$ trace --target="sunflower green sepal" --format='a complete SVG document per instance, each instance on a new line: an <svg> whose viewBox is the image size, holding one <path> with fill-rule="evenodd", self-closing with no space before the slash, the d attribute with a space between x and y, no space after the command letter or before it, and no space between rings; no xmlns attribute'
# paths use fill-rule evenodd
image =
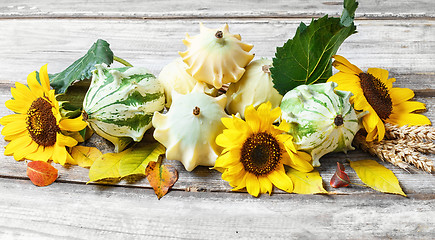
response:
<svg viewBox="0 0 435 240"><path fill-rule="evenodd" d="M13 155L14 159L18 161L25 159L37 161L47 161L52 160L63 165L76 163L69 153L67 148L75 146L78 142L73 138L65 135L61 132L66 131L76 132L83 129L88 125L83 120L81 116L73 119L66 119L61 116L58 102L55 98L55 94L54 90L50 90L50 85L47 70L47 65L42 66L38 75L40 81L38 81L36 71L29 74L27 80L28 86L17 82L15 88L11 88L13 99L6 101L5 106L16 113L2 117L0 122L4 127L1 132L5 137L5 140L10 142L5 148L4 155Z"/></svg>
<svg viewBox="0 0 435 240"><path fill-rule="evenodd" d="M235 191L246 188L249 194L256 197L263 193L272 193L273 185L282 190L290 193L293 192L293 183L290 177L285 174L284 164L305 172L312 171L311 156L305 152L297 151L293 143L293 137L285 132L290 128L284 120L278 127L272 124L281 116L281 108L277 108L271 109L271 103L267 102L260 105L256 111L253 105L251 105L245 109L245 121L233 115L231 118L222 118L221 120L225 127L222 134L218 135L215 142L224 149L216 161L214 169L223 169L222 179L228 181Z"/></svg>

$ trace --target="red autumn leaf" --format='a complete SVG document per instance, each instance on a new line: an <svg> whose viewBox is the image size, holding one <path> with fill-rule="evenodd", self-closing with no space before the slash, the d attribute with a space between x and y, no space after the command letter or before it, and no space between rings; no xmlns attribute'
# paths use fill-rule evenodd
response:
<svg viewBox="0 0 435 240"><path fill-rule="evenodd" d="M145 171L148 180L150 184L153 188L158 198L158 199L162 198L175 183L178 179L178 173L174 167L169 165L162 165L161 160L156 162L150 161Z"/></svg>
<svg viewBox="0 0 435 240"><path fill-rule="evenodd" d="M350 180L348 176L344 171L345 171L344 165L338 162L337 163L337 168L335 173L332 177L330 181L330 185L334 188L346 187L350 184Z"/></svg>
<svg viewBox="0 0 435 240"><path fill-rule="evenodd" d="M50 164L46 162L38 161L32 161L34 162L29 162L27 166L27 175L30 179L34 185L42 187L47 186L53 183L58 177L58 170L55 168Z"/></svg>

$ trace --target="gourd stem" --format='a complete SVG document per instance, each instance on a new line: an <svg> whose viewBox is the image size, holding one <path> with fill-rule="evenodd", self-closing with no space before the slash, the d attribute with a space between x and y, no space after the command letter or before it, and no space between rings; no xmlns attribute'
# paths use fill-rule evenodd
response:
<svg viewBox="0 0 435 240"><path fill-rule="evenodd" d="M270 71L270 67L272 66L269 65L263 65L262 67L262 71L265 73L272 73Z"/></svg>
<svg viewBox="0 0 435 240"><path fill-rule="evenodd" d="M127 67L133 67L130 63L123 59L119 57L115 56L113 56L113 60L118 62L122 64Z"/></svg>
<svg viewBox="0 0 435 240"><path fill-rule="evenodd" d="M219 30L218 30L215 35L215 37L219 39L223 37L223 32Z"/></svg>
<svg viewBox="0 0 435 240"><path fill-rule="evenodd" d="M198 116L200 113L200 108L196 106L195 107L193 110L193 114L196 116Z"/></svg>

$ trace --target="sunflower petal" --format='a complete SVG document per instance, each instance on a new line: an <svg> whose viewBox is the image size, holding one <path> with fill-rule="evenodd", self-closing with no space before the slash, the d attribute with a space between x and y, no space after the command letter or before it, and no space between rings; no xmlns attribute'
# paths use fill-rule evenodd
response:
<svg viewBox="0 0 435 240"><path fill-rule="evenodd" d="M304 152L299 151L296 153L289 153L290 161L291 162L290 166L295 169L302 172L310 172L314 169L311 163L310 164L311 159L311 155L308 154Z"/></svg>
<svg viewBox="0 0 435 240"><path fill-rule="evenodd" d="M381 121L379 121L377 125L377 129L378 141L384 140L383 139L385 135L385 127L383 122Z"/></svg>
<svg viewBox="0 0 435 240"><path fill-rule="evenodd" d="M12 114L5 116L0 119L0 124L2 125L6 125L13 122L18 121L25 121L26 119L26 115L22 114Z"/></svg>
<svg viewBox="0 0 435 240"><path fill-rule="evenodd" d="M258 196L260 192L260 184L257 178L254 174L247 174L246 184L246 188L249 194L250 194L255 197L259 197Z"/></svg>
<svg viewBox="0 0 435 240"><path fill-rule="evenodd" d="M421 114L409 113L403 113L401 114L392 114L386 121L393 124L401 126L407 125L411 126L430 125L431 125L431 121L425 116Z"/></svg>
<svg viewBox="0 0 435 240"><path fill-rule="evenodd" d="M393 107L392 115L393 114L397 112L398 113L410 113L416 111L421 111L426 110L426 108L425 104L417 101L407 101Z"/></svg>
<svg viewBox="0 0 435 240"><path fill-rule="evenodd" d="M74 165L78 165L77 161L73 158L72 157L67 151L66 153L67 157L66 159L66 163L69 164Z"/></svg>
<svg viewBox="0 0 435 240"><path fill-rule="evenodd" d="M276 170L267 175L267 178L278 188L282 190L290 193L293 192L293 183L291 179L285 174L283 166L282 169Z"/></svg>
<svg viewBox="0 0 435 240"><path fill-rule="evenodd" d="M54 149L52 157L53 161L58 163L62 165L65 165L67 158L67 152L65 147L63 146L61 146L56 143L54 146Z"/></svg>
<svg viewBox="0 0 435 240"><path fill-rule="evenodd" d="M269 195L271 195L273 187L273 186L270 180L266 177L259 176L258 178L260 185L260 192L263 193L269 193Z"/></svg>
<svg viewBox="0 0 435 240"><path fill-rule="evenodd" d="M243 120L237 117L233 117L233 122L235 129L239 130L237 131L242 131L247 134L249 135L252 134L252 130L248 124Z"/></svg>
<svg viewBox="0 0 435 240"><path fill-rule="evenodd" d="M382 121L379 117L374 110L373 110L363 117L363 124L367 132L371 132L378 124L378 123Z"/></svg>
<svg viewBox="0 0 435 240"><path fill-rule="evenodd" d="M16 87L17 88L11 88L11 93L14 99L24 101L28 103L28 107L26 108L30 107L31 103L36 99L36 96L32 93L28 87L23 84L17 82L15 83Z"/></svg>
<svg viewBox="0 0 435 240"><path fill-rule="evenodd" d="M50 88L50 84L47 69L47 63L40 68L39 77L39 78L41 82L41 86L44 92L49 92Z"/></svg>
<svg viewBox="0 0 435 240"><path fill-rule="evenodd" d="M335 74L328 79L327 82L334 82L338 84L338 87L343 87L345 83L346 84L351 88L356 88L358 89L360 85L360 79L357 75L341 72L339 72ZM350 91L350 88L349 90L346 91Z"/></svg>
<svg viewBox="0 0 435 240"><path fill-rule="evenodd" d="M66 136L60 133L57 133L56 142L56 144L60 146L64 146L73 147L73 146L77 145L78 141L73 138L68 136Z"/></svg>
<svg viewBox="0 0 435 240"><path fill-rule="evenodd" d="M290 124L285 121L287 120L283 119L281 123L280 122L279 126L274 126L274 129L279 130L281 132L289 132L290 128Z"/></svg>
<svg viewBox="0 0 435 240"><path fill-rule="evenodd" d="M21 147L19 151L15 151L14 154L14 159L18 161L22 160L22 159L26 158L27 155L32 153L36 152L39 146L37 143L32 141L27 147Z"/></svg>
<svg viewBox="0 0 435 240"><path fill-rule="evenodd" d="M233 191L237 191L242 189L246 187L246 180L248 176L250 173L245 172L244 175L238 183L237 185L232 185L235 187L231 190ZM231 185L231 182L230 183Z"/></svg>
<svg viewBox="0 0 435 240"><path fill-rule="evenodd" d="M366 72L372 75L376 78L380 80L381 80L382 83L386 84L388 79L389 72L387 70L379 68L369 68Z"/></svg>
<svg viewBox="0 0 435 240"><path fill-rule="evenodd" d="M237 163L233 165L228 167L225 172L224 174L228 176L232 176L240 174L240 172L244 172L244 167L242 163L240 162L238 163Z"/></svg>
<svg viewBox="0 0 435 240"><path fill-rule="evenodd" d="M87 123L84 121L83 120L82 116L80 116L74 119L64 119L60 121L59 125L60 129L70 131L79 131L83 129L87 126Z"/></svg>
<svg viewBox="0 0 435 240"><path fill-rule="evenodd" d="M272 105L271 104L269 100L268 102L260 104L260 105L257 110L258 115L260 119L266 119L270 118L271 110Z"/></svg>
<svg viewBox="0 0 435 240"><path fill-rule="evenodd" d="M290 166L291 162L289 154L285 153L283 155L282 153L281 163L285 165Z"/></svg>
<svg viewBox="0 0 435 240"><path fill-rule="evenodd" d="M30 73L27 78L27 83L32 93L37 97L43 96L44 95L42 86L39 83L36 77L36 71Z"/></svg>
<svg viewBox="0 0 435 240"><path fill-rule="evenodd" d="M26 147L32 143L32 139L27 135L24 136L13 140L5 147L4 155L11 155L15 152L19 151L23 148Z"/></svg>
<svg viewBox="0 0 435 240"><path fill-rule="evenodd" d="M396 80L395 78L390 78L386 81L385 85L386 85L388 89L392 89L393 87L393 83L397 81Z"/></svg>
<svg viewBox="0 0 435 240"><path fill-rule="evenodd" d="M235 174L231 175L226 173L226 170L222 175L222 179L229 182L229 183L231 187L235 187L239 186L242 182L243 181L244 181L247 179L243 180L243 179L247 173L246 171L241 171L237 174ZM245 186L241 187L242 188L246 187Z"/></svg>
<svg viewBox="0 0 435 240"><path fill-rule="evenodd" d="M373 129L372 131L368 132L367 136L366 137L366 141L369 142L376 140L377 136L378 136L377 132L377 128Z"/></svg>
<svg viewBox="0 0 435 240"><path fill-rule="evenodd" d="M411 89L407 88L391 88L389 92L393 105L396 105L406 101L414 97L414 93Z"/></svg>
<svg viewBox="0 0 435 240"><path fill-rule="evenodd" d="M223 168L227 168L230 166L232 166L240 162L240 151L232 150L233 151L229 151L224 154L220 155L216 160L215 165L214 167Z"/></svg>
<svg viewBox="0 0 435 240"><path fill-rule="evenodd" d="M252 132L257 133L260 131L260 126L261 120L258 115L258 113L253 106L252 104L245 109L245 118L246 122L249 126L252 131Z"/></svg>
<svg viewBox="0 0 435 240"><path fill-rule="evenodd" d="M340 71L348 73L358 74L362 72L358 67L352 64L345 58L339 55L333 55L335 56L331 56L336 60L333 62L333 66Z"/></svg>
<svg viewBox="0 0 435 240"><path fill-rule="evenodd" d="M233 118L236 116L232 116L232 118L228 117L221 118L221 121L225 127L230 129L231 128L235 128L233 121Z"/></svg>
<svg viewBox="0 0 435 240"><path fill-rule="evenodd" d="M6 107L14 112L24 114L26 114L28 110L32 103L27 101L21 100L10 99L6 101L5 104Z"/></svg>
<svg viewBox="0 0 435 240"><path fill-rule="evenodd" d="M283 144L287 152L292 153L290 152L295 152L297 151L293 142L293 137L291 135L285 134L281 134L276 136L275 136L277 140Z"/></svg>
<svg viewBox="0 0 435 240"><path fill-rule="evenodd" d="M281 114L281 112L280 108L275 108L272 112L271 110L272 106L270 102L269 101L265 103L263 103L258 107L257 112L258 116L261 121L260 122L260 129L263 131L270 128L275 120L277 120Z"/></svg>
<svg viewBox="0 0 435 240"><path fill-rule="evenodd" d="M241 146L247 138L248 136L243 132L234 130L226 129L223 132L216 137L216 144L222 147L231 149L240 148Z"/></svg>
<svg viewBox="0 0 435 240"><path fill-rule="evenodd" d="M21 121L17 121L11 122L4 126L1 132L1 134L5 136L9 135L13 135L23 133L21 132L27 131L27 125L25 121L23 120L19 120Z"/></svg>
<svg viewBox="0 0 435 240"><path fill-rule="evenodd" d="M53 153L54 147L49 147L39 146L37 150L37 151L26 156L27 159L34 161L43 161L47 162L49 160Z"/></svg>
<svg viewBox="0 0 435 240"><path fill-rule="evenodd" d="M11 141L24 136L28 136L28 132L27 131L23 131L23 132L17 134L9 135L4 136L4 140L7 141Z"/></svg>

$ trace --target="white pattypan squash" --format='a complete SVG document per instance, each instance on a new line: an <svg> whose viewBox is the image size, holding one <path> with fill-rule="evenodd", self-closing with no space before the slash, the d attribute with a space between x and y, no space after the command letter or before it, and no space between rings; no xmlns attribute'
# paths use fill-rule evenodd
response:
<svg viewBox="0 0 435 240"><path fill-rule="evenodd" d="M245 69L245 73L239 81L235 83L231 83L226 94L228 98L226 108L229 114L233 114L240 113L243 119L244 117L244 112L246 107L252 105L256 108L261 104L270 101L273 108L279 107L282 97L274 87L269 69L272 64L272 60L264 58L250 62Z"/></svg>
<svg viewBox="0 0 435 240"><path fill-rule="evenodd" d="M182 94L186 94L192 91L192 90L198 82L196 79L195 79L186 71L188 67L181 58L177 58L162 69L158 77L159 82L163 85L165 93L166 99L166 108L170 108L172 101L172 91ZM213 96L217 94L217 90L215 88L206 86L205 91L206 93Z"/></svg>
<svg viewBox="0 0 435 240"><path fill-rule="evenodd" d="M245 71L244 67L253 59L254 55L248 53L254 46L241 42L241 36L237 34L230 34L227 23L222 29L209 29L200 24L200 34L192 37L187 34L186 39L182 42L189 48L184 52L178 52L188 66L187 72L196 79L201 82L208 83L218 89L224 84L238 81L242 76Z"/></svg>
<svg viewBox="0 0 435 240"><path fill-rule="evenodd" d="M332 82L309 85L301 85L286 93L283 98L280 106L282 111L281 118L286 120L291 125L289 133L294 137L298 149L307 151L311 154L313 161L313 166L320 166L319 159L324 155L331 152L354 150L351 144L354 137L357 132L361 127L359 119L364 113L358 116L350 103L349 99L352 94L351 92L334 90L337 84Z"/></svg>
<svg viewBox="0 0 435 240"><path fill-rule="evenodd" d="M212 97L204 93L204 84L199 84L188 94L182 95L174 91L172 93L172 103L171 107L166 114L156 112L152 120L153 126L155 127L154 138L166 147L166 158L170 160L178 160L182 162L187 171L192 171L197 165L210 166L214 166L217 157L223 149L215 143L215 138L223 131L224 127L220 119L224 117L229 117L224 110L226 102L226 96Z"/></svg>

